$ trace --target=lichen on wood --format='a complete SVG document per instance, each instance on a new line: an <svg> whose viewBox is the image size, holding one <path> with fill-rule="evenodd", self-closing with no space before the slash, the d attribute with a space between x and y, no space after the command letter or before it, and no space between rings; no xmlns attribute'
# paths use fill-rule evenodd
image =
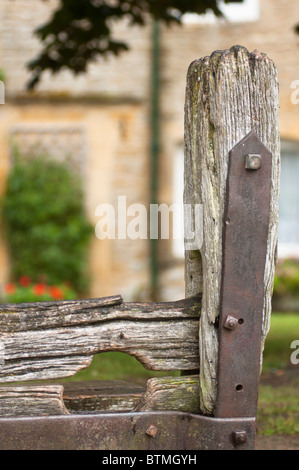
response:
<svg viewBox="0 0 299 470"><path fill-rule="evenodd" d="M152 378L148 380L146 391L140 399L138 404L133 411L155 411L159 410L170 411L180 411L192 413L200 413L199 390L199 377L195 375L193 376L171 377Z"/></svg>

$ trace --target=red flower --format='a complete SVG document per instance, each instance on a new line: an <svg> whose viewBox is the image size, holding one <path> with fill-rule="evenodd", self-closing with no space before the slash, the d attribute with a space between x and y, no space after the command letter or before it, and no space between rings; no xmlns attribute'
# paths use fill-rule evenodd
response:
<svg viewBox="0 0 299 470"><path fill-rule="evenodd" d="M16 286L12 283L9 283L5 285L5 292L8 294L14 294L16 290Z"/></svg>
<svg viewBox="0 0 299 470"><path fill-rule="evenodd" d="M46 289L46 285L42 283L40 283L33 286L33 291L34 295L39 296L43 295L45 293Z"/></svg>
<svg viewBox="0 0 299 470"><path fill-rule="evenodd" d="M52 286L48 288L51 295L54 299L59 300L63 299L64 296L62 290L60 289L56 286Z"/></svg>
<svg viewBox="0 0 299 470"><path fill-rule="evenodd" d="M19 281L19 282L22 287L26 287L31 283L31 279L27 276L22 276Z"/></svg>

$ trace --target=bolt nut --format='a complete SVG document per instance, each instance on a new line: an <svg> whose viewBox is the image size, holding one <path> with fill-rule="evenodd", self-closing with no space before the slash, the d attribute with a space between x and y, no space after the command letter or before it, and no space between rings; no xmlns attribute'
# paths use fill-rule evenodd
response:
<svg viewBox="0 0 299 470"><path fill-rule="evenodd" d="M247 432L245 431L236 431L232 434L235 445L239 445L244 444L247 442Z"/></svg>
<svg viewBox="0 0 299 470"><path fill-rule="evenodd" d="M155 425L151 424L147 427L146 431L146 435L147 434L152 437L155 437L157 435L158 429Z"/></svg>
<svg viewBox="0 0 299 470"><path fill-rule="evenodd" d="M249 170L256 170L260 168L262 164L262 159L261 155L257 154L248 154L246 157L245 168Z"/></svg>
<svg viewBox="0 0 299 470"><path fill-rule="evenodd" d="M238 319L229 315L225 318L224 328L231 330L232 330L236 327L238 323Z"/></svg>

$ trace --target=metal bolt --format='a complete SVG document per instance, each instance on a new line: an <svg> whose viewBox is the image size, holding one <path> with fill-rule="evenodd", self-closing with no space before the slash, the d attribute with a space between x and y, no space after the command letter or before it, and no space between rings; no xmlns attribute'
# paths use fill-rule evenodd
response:
<svg viewBox="0 0 299 470"><path fill-rule="evenodd" d="M157 435L158 429L155 425L151 424L147 427L146 431L146 435L147 434L152 437L155 437Z"/></svg>
<svg viewBox="0 0 299 470"><path fill-rule="evenodd" d="M231 330L232 330L236 327L238 323L238 319L234 317L228 315L226 318L224 325L224 328Z"/></svg>
<svg viewBox="0 0 299 470"><path fill-rule="evenodd" d="M247 432L245 431L234 431L233 434L233 440L235 444L236 445L240 445L246 443L247 439Z"/></svg>
<svg viewBox="0 0 299 470"><path fill-rule="evenodd" d="M246 159L245 168L249 170L256 170L260 168L262 163L262 159L261 155L257 154L248 154L246 157Z"/></svg>

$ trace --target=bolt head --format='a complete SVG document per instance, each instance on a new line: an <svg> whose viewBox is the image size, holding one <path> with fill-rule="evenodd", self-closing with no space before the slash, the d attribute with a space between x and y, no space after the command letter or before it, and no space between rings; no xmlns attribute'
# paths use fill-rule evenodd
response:
<svg viewBox="0 0 299 470"><path fill-rule="evenodd" d="M146 435L147 434L152 437L155 437L157 435L158 429L155 425L151 424L147 427L146 431Z"/></svg>
<svg viewBox="0 0 299 470"><path fill-rule="evenodd" d="M238 319L232 316L228 315L225 320L224 327L225 328L231 330L232 330L236 327L238 323Z"/></svg>
<svg viewBox="0 0 299 470"><path fill-rule="evenodd" d="M248 154L246 157L245 168L249 170L256 170L260 168L262 164L262 159L261 155L257 154Z"/></svg>
<svg viewBox="0 0 299 470"><path fill-rule="evenodd" d="M234 432L233 433L233 438L235 445L239 445L243 444L247 442L247 432L245 431L236 431Z"/></svg>

